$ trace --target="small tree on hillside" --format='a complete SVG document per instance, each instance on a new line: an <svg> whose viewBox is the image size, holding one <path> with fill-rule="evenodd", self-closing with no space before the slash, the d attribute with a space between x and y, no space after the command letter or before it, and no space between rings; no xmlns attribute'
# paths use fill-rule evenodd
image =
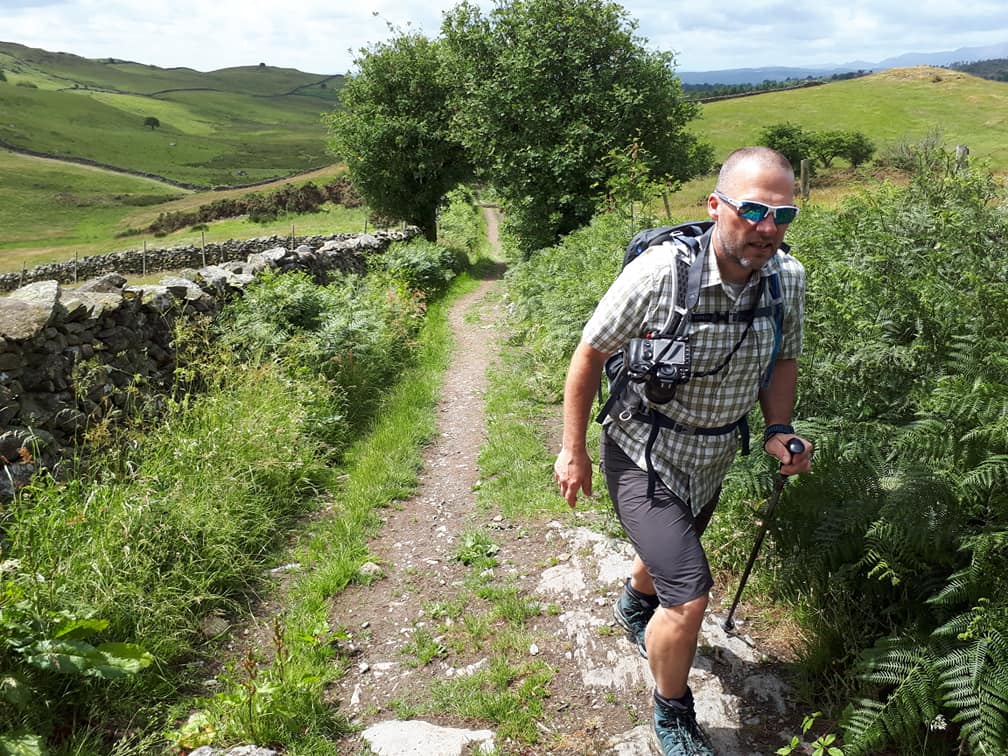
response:
<svg viewBox="0 0 1008 756"><path fill-rule="evenodd" d="M160 127L160 122L158 118L151 116L144 119L144 126L150 127L152 131L153 130Z"/></svg>
<svg viewBox="0 0 1008 756"><path fill-rule="evenodd" d="M2 69L0 69L0 81L6 82L6 77Z"/></svg>
<svg viewBox="0 0 1008 756"><path fill-rule="evenodd" d="M849 133L837 130L830 130L819 132L814 132L811 136L811 156L818 161L825 168L829 168L835 158L842 156L848 141Z"/></svg>
<svg viewBox="0 0 1008 756"><path fill-rule="evenodd" d="M787 122L767 126L761 131L760 144L774 149L782 153L788 159L796 173L800 173L801 159L810 159L814 157L815 136L798 125Z"/></svg>
<svg viewBox="0 0 1008 756"><path fill-rule="evenodd" d="M853 167L857 167L871 159L875 152L875 145L867 136L860 132L847 132L846 139L843 149L840 153L840 156L848 160Z"/></svg>

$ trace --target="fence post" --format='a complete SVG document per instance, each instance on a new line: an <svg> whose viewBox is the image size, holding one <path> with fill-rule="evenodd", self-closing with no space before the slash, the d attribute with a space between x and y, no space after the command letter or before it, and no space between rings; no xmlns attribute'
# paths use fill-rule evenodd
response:
<svg viewBox="0 0 1008 756"><path fill-rule="evenodd" d="M809 195L809 163L808 159L802 159L800 168L801 174L801 194L803 201L803 203L808 201Z"/></svg>
<svg viewBox="0 0 1008 756"><path fill-rule="evenodd" d="M295 225L293 222L291 225L291 244L290 251L293 253L295 249Z"/></svg>
<svg viewBox="0 0 1008 756"><path fill-rule="evenodd" d="M142 259L142 276L146 277L147 263L147 242L145 239L143 244Z"/></svg>
<svg viewBox="0 0 1008 756"><path fill-rule="evenodd" d="M25 281L27 270L26 261L23 261L21 274L19 288L25 286Z"/></svg>
<svg viewBox="0 0 1008 756"><path fill-rule="evenodd" d="M963 171L967 166L967 161L969 153L969 149L967 145L960 144L956 146L955 160L956 162L956 173Z"/></svg>
<svg viewBox="0 0 1008 756"><path fill-rule="evenodd" d="M73 280L76 285L78 283L78 279L79 271L78 273L79 257L79 253L75 249L74 264L74 269Z"/></svg>
<svg viewBox="0 0 1008 756"><path fill-rule="evenodd" d="M206 268L207 262L206 264L205 241L205 231L201 231L201 252L202 266Z"/></svg>

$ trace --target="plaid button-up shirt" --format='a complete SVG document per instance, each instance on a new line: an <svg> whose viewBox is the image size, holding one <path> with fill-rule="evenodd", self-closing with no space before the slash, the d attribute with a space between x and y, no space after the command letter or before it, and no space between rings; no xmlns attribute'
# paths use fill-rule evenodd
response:
<svg viewBox="0 0 1008 756"><path fill-rule="evenodd" d="M630 382L626 390L646 408L654 407L678 423L696 428L713 428L733 423L748 413L756 404L763 377L770 364L774 342L773 317L758 317L739 348L722 370L705 377L698 377L678 386L673 399L665 404L653 404L645 398L642 384ZM599 303L583 330L582 341L608 355L624 348L630 339L667 328L676 291L676 252L670 241L648 250L626 266ZM695 435L662 428L651 452L652 464L661 481L696 513L716 495L740 445L738 431L715 435ZM797 358L802 350L805 270L799 261L780 250L760 271L760 276L779 275L783 300L783 339L776 359ZM712 246L707 242L699 301L694 313L744 312L753 308L760 289L758 276L751 277L736 298L722 281ZM723 363L744 332L747 324L691 322L692 373L708 371ZM635 418L618 420L606 419L607 433L642 469L646 469L645 451L652 424ZM764 287L759 307L771 305L769 287Z"/></svg>

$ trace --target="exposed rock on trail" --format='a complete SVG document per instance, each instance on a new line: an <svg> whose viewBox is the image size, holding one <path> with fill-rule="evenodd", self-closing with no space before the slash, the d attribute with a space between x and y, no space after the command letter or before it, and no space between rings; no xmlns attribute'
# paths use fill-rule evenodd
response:
<svg viewBox="0 0 1008 756"><path fill-rule="evenodd" d="M450 316L457 347L445 378L434 441L427 450L419 488L414 496L385 512L387 523L369 547L384 576L368 585L352 585L333 599L332 625L346 630L352 660L334 696L361 732L336 744L341 754L452 756L492 752L495 747L508 754L649 754L652 679L647 665L613 620L612 607L628 573L632 553L627 542L602 534L597 513L568 510L558 495L556 511L543 522L509 521L497 512L478 509L473 489L479 479L476 457L485 437L483 397L498 345L503 314L501 281L487 281L456 304ZM547 609L527 622L527 658L545 662L553 671L536 741L531 745L500 737L491 723L446 715L414 714L429 700L433 683L473 674L490 663L488 647L450 647L424 664L417 662L417 638L428 637L437 644L440 619L429 607L463 595L468 568L455 558L461 540L476 527L492 532L497 549L495 575ZM741 638L727 636L714 616L704 623L700 648L690 677L699 717L722 756L755 756L772 753L795 730L784 683L764 663L764 657Z"/></svg>

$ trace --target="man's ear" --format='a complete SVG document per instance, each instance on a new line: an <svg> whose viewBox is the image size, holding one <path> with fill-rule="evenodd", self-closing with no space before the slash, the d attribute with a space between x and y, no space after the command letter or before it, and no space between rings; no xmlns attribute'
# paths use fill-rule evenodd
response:
<svg viewBox="0 0 1008 756"><path fill-rule="evenodd" d="M716 195L712 193L708 195L707 202L707 210L709 217L716 221L718 218L718 213L719 201Z"/></svg>

